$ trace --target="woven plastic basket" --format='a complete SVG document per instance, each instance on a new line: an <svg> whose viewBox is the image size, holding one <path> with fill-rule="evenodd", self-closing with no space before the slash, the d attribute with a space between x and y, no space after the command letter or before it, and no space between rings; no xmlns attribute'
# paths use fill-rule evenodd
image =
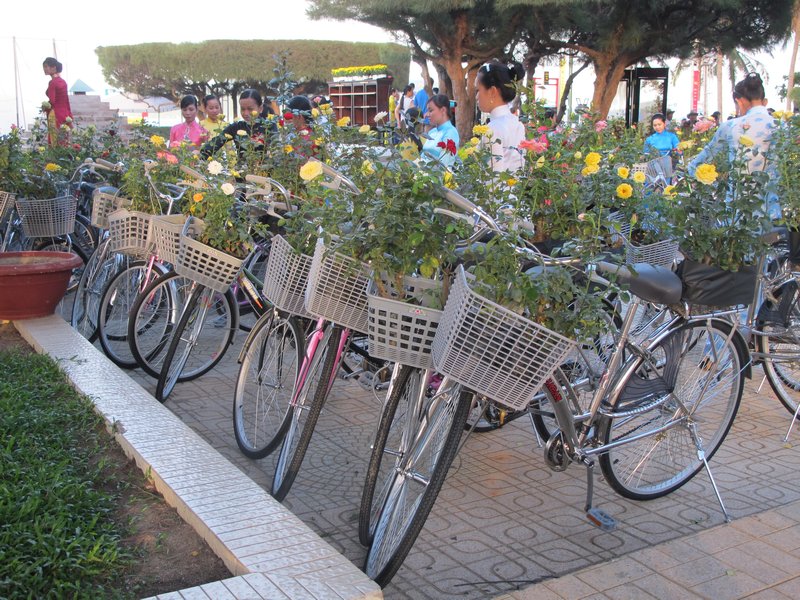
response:
<svg viewBox="0 0 800 600"><path fill-rule="evenodd" d="M17 211L22 219L23 233L28 237L56 237L69 234L74 231L77 205L77 199L71 196L63 196L51 199L39 200L20 199L16 200Z"/></svg>
<svg viewBox="0 0 800 600"><path fill-rule="evenodd" d="M202 232L204 225L198 218L192 221L193 229L190 235L182 234L180 238L180 246L177 259L174 264L175 272L184 277L189 278L215 291L223 293L231 286L243 264L243 259L237 258L211 247L190 237Z"/></svg>
<svg viewBox="0 0 800 600"><path fill-rule="evenodd" d="M626 261L628 264L645 263L656 266L671 267L679 255L679 243L674 240L666 240L645 245L637 246L625 239L626 255Z"/></svg>
<svg viewBox="0 0 800 600"><path fill-rule="evenodd" d="M311 314L323 317L335 323L359 332L367 333L367 298L366 291L369 281L369 267L354 259L332 252L326 253L326 249L321 240L317 244L311 265L306 293L306 308Z"/></svg>
<svg viewBox="0 0 800 600"><path fill-rule="evenodd" d="M296 253L285 239L279 235L272 238L264 280L263 293L266 298L282 311L296 315L308 317L312 316L305 310L305 292L308 281L308 276L313 258L307 255Z"/></svg>
<svg viewBox="0 0 800 600"><path fill-rule="evenodd" d="M371 356L393 362L397 362L426 370L432 368L431 346L443 311L419 305L425 300L427 293L434 292L437 297L443 282L420 278L405 277L404 282L403 299L389 299L379 296L375 280L371 281L368 290L368 326L369 352Z"/></svg>
<svg viewBox="0 0 800 600"><path fill-rule="evenodd" d="M108 215L120 208L128 208L133 202L129 199L103 192L99 190L95 190L92 196L91 224L96 227L103 229L109 229Z"/></svg>
<svg viewBox="0 0 800 600"><path fill-rule="evenodd" d="M0 223L4 223L14 205L15 198L15 194L8 192L0 191Z"/></svg>
<svg viewBox="0 0 800 600"><path fill-rule="evenodd" d="M174 215L165 215L155 216L152 218L151 233L151 238L155 246L156 253L161 261L173 264L175 264L177 260L180 248L181 234L187 219L185 215L179 214Z"/></svg>
<svg viewBox="0 0 800 600"><path fill-rule="evenodd" d="M564 359L576 346L575 342L525 318L514 312L479 295L470 288L463 267L459 265L432 348L434 367L441 373L449 376L460 383L515 410L524 408Z"/></svg>
<svg viewBox="0 0 800 600"><path fill-rule="evenodd" d="M121 208L107 215L109 235L109 250L135 257L141 257L151 254L153 247L151 232L152 215L145 213Z"/></svg>

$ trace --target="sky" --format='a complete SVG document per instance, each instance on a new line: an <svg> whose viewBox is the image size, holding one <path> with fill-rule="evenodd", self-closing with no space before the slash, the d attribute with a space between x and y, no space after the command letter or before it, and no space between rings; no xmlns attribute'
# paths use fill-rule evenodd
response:
<svg viewBox="0 0 800 600"><path fill-rule="evenodd" d="M7 132L11 124L17 122L17 110L21 121L32 122L45 95L48 79L42 72L41 65L44 58L55 54L64 65L63 76L71 88L76 79L81 79L100 95L107 89L94 50L97 46L131 44L150 42L196 42L211 39L309 39L378 42L395 41L390 32L357 22L311 21L305 16L306 0L263 0L249 4L235 3L229 17L224 17L223 3L204 0L193 2L168 2L122 5L132 7L125 13L117 4L95 0L74 0L66 10L63 0L37 0L35 17L31 16L30 6L22 2L7 3L0 21L0 123L0 133ZM762 54L758 56L767 66L771 76L767 91L771 106L779 107L774 89L788 69L789 55L787 49L776 49L773 56ZM691 75L688 70L681 82L671 87L669 105L679 117L688 112L691 94ZM582 74L576 83L576 99L591 98L593 80L592 74ZM14 36L21 86L18 109L15 93L14 66ZM411 70L412 81L419 77L417 68ZM725 113L732 108L726 99Z"/></svg>

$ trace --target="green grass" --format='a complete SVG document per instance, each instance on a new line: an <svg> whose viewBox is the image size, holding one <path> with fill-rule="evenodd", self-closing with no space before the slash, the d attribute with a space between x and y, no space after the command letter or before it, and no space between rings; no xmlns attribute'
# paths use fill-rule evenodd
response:
<svg viewBox="0 0 800 600"><path fill-rule="evenodd" d="M101 420L93 411L91 403L73 390L52 360L40 355L1 351L0 356L0 598L63 598L114 597L122 594L113 590L114 578L131 558L120 546L121 530L114 520L115 502L107 466L100 457L103 445L109 443L101 434Z"/></svg>

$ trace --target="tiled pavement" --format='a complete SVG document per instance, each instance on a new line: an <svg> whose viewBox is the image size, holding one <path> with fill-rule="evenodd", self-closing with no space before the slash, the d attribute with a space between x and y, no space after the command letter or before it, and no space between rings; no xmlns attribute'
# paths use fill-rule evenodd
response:
<svg viewBox="0 0 800 600"><path fill-rule="evenodd" d="M544 578L552 578L632 553L635 558L656 544L706 530L724 522L705 473L666 498L642 504L618 497L597 475L594 503L617 518L618 529L610 534L591 526L582 513L585 496L585 470L574 466L560 474L547 469L528 423L521 419L495 432L471 435L456 460L425 527L401 570L384 592L388 599L485 598L524 588ZM361 566L366 551L357 541L358 506L369 449L379 411L379 401L353 382L338 381L324 410L301 471L284 504L356 565ZM766 382L759 393L762 375L756 368L754 380L749 382L736 423L711 465L729 511L736 520L800 500L800 440L795 447L782 441L790 416L772 394ZM261 486L270 486L273 464L271 458L253 462L239 454L232 432L231 405L237 370L236 355L246 335L238 334L236 344L213 372L198 380L179 385L165 405ZM146 375L134 372L133 377L153 392L155 385ZM538 585L524 598L539 598Z"/></svg>
<svg viewBox="0 0 800 600"><path fill-rule="evenodd" d="M384 592L386 598L543 598L692 597L744 597L754 593L766 598L798 597L800 561L800 486L795 475L800 465L798 431L790 444L781 441L790 417L761 380L761 371L755 370L732 431L711 464L734 524L716 527L724 521L704 472L669 497L640 504L617 497L598 474L594 503L617 518L618 530L607 534L591 526L584 517L585 472L575 466L561 474L546 469L529 426L521 420L492 433L472 435L456 460L423 532L400 571ZM363 475L380 404L368 392L349 382L338 381L322 415L300 476L283 504L358 567L366 554L357 539L356 520ZM258 484L269 487L273 460L252 461L239 454L231 429L232 392L236 377L236 355L246 335L238 334L236 344L215 371L194 382L180 384L165 405ZM152 393L156 382L134 371L131 376ZM673 544L652 547L674 539Z"/></svg>

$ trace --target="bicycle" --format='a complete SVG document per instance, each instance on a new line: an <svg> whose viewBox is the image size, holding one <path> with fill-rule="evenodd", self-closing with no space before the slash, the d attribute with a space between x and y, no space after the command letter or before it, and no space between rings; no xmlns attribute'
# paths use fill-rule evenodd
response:
<svg viewBox="0 0 800 600"><path fill-rule="evenodd" d="M472 364L464 368L438 334L433 347L434 363L445 379L431 386L432 371L403 366L396 369L371 456L359 518L361 540L372 538L363 570L384 587L398 570L424 524L455 455L470 406L475 395L517 410L529 404L551 407L558 427L544 445L545 461L554 470L565 470L573 461L587 467L586 517L597 526L613 529L614 519L592 506L595 457L613 489L625 497L642 500L659 497L680 487L705 467L723 512L729 518L707 463L724 440L737 411L746 375L750 376L750 360L745 342L735 325L715 316L676 317L656 330L640 347L630 345L629 334L637 318L638 303L674 304L680 299L682 288L679 278L667 269L637 264L635 278L628 269L601 263L596 268L614 273L619 282L628 286L633 298L605 365L605 373L597 382L578 380L564 369L564 358L573 351L574 341L531 342L537 351L514 364L531 364L534 371L519 378L518 367L505 362L503 356L458 337L458 315L449 307L474 296L460 267L439 329L459 339L470 355L489 362L493 373L505 373L531 385L513 398L486 387L472 372L485 371ZM589 409L584 409L578 395L586 385L593 387ZM474 320L461 326L480 327L480 308L472 308ZM508 338L509 353L514 356L516 339ZM720 415L715 415L715 398L720 398ZM544 368L543 357L550 357L551 368ZM518 338L522 329L507 325ZM496 304L490 310L504 312Z"/></svg>

